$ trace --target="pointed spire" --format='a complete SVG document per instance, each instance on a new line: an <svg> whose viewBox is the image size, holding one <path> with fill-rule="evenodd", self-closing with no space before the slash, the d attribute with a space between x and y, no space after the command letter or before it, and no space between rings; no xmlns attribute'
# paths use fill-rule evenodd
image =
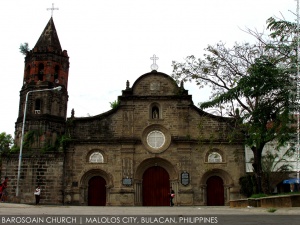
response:
<svg viewBox="0 0 300 225"><path fill-rule="evenodd" d="M51 51L57 51L57 50L61 52L62 50L59 40L56 30L53 20L52 16L49 21L41 35L34 48L37 48L37 51L46 51L44 50Z"/></svg>
<svg viewBox="0 0 300 225"><path fill-rule="evenodd" d="M184 83L182 79L180 83L180 88L184 89Z"/></svg>

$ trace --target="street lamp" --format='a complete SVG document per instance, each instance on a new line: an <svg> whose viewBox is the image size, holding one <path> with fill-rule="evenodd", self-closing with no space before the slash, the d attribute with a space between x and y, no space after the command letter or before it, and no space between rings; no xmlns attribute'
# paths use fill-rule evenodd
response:
<svg viewBox="0 0 300 225"><path fill-rule="evenodd" d="M28 91L26 95L24 111L22 127L21 140L19 156L18 170L17 179L16 195L18 198L19 194L19 185L20 177L21 167L22 157L23 143L24 135L25 125L26 115L27 107L28 97L30 93L36 92L51 91L55 91L55 90L59 91L63 88L60 86L50 89L46 89L38 90Z"/></svg>
<svg viewBox="0 0 300 225"><path fill-rule="evenodd" d="M300 86L299 74L300 76L299 57L300 40L299 27L299 0L297 0L297 93L296 97L297 95L296 101L297 99L297 103L299 103L300 93L300 89L299 84ZM297 171L296 176L297 178L296 183L299 184L299 174L300 166L299 162L300 152L300 121L299 109L297 112L297 145L296 156L297 154L296 169Z"/></svg>

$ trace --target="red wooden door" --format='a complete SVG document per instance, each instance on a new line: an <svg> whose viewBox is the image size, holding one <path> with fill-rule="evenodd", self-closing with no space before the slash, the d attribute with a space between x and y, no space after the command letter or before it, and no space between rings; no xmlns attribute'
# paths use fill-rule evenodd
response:
<svg viewBox="0 0 300 225"><path fill-rule="evenodd" d="M217 176L211 176L207 181L207 205L210 206L224 206L224 189L223 182L222 178L221 178Z"/></svg>
<svg viewBox="0 0 300 225"><path fill-rule="evenodd" d="M170 204L168 193L170 192L170 186L169 175L167 171L163 168L158 166L148 168L144 173L143 176L143 180L142 184L143 188L143 205L146 206L169 206Z"/></svg>
<svg viewBox="0 0 300 225"><path fill-rule="evenodd" d="M106 182L104 178L100 176L94 176L89 180L88 189L88 205L91 206L105 206L106 204Z"/></svg>

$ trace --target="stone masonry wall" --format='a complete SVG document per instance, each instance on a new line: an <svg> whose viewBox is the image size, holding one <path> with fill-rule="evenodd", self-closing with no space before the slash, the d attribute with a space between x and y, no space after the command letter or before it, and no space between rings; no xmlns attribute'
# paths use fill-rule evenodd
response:
<svg viewBox="0 0 300 225"><path fill-rule="evenodd" d="M8 159L9 158L3 159L2 164L2 177L8 176L9 180L8 186L9 198L9 202L31 203L35 202L33 193L37 185L40 185L41 191L41 204L63 204L63 156L56 157L53 155L44 155L39 157L33 158L23 158L22 160L21 173L19 185L19 198L16 197L17 178L18 168L18 158L16 157Z"/></svg>

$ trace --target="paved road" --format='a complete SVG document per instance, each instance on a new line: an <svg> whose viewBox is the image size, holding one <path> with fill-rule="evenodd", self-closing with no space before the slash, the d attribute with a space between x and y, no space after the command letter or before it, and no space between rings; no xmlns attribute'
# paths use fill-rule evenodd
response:
<svg viewBox="0 0 300 225"><path fill-rule="evenodd" d="M286 208L279 208L273 213L268 212L268 209L262 208L245 208L215 207L199 206L189 207L102 207L80 206L61 206L41 205L37 206L33 205L20 204L0 203L0 224L21 224L16 222L12 223L10 219L16 217L22 218L32 215L43 217L48 216L77 217L77 222L71 223L62 223L60 220L59 223L44 223L47 224L102 224L106 225L119 224L133 224L138 225L143 224L147 225L152 224L187 224L191 225L202 224L210 224L214 223L221 224L269 224L291 225L300 223L300 207ZM7 221L7 216L10 216ZM109 220L114 218L114 221ZM79 223L78 217L80 217ZM86 220L85 222L81 220Z"/></svg>

